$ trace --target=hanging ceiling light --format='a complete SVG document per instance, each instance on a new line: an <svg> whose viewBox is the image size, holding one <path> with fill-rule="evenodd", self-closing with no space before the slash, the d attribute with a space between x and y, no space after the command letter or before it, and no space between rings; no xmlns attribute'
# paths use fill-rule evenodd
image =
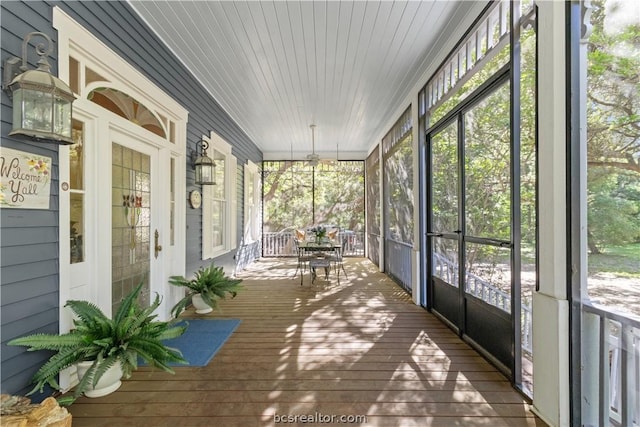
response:
<svg viewBox="0 0 640 427"><path fill-rule="evenodd" d="M306 156L310 166L314 167L318 166L320 158L320 156L319 155L315 153L315 129L316 125L311 123L310 127L312 132L312 153Z"/></svg>

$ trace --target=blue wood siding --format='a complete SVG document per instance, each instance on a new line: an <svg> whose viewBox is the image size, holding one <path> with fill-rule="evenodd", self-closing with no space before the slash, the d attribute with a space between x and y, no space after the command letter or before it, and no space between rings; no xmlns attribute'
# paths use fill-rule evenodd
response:
<svg viewBox="0 0 640 427"><path fill-rule="evenodd" d="M50 60L53 73L57 75L57 35L52 26L52 7L58 6L188 110L187 141L188 149L193 149L202 136L215 131L233 146L233 155L237 157L239 169L238 182L238 229L243 230L243 166L248 159L257 164L262 163L262 154L256 145L223 110L213 98L150 30L126 2L30 1L1 1L1 62L12 56L20 56L23 37L29 32L40 31L50 35L55 45ZM12 112L10 98L2 91L1 116L1 142L3 146L48 156L53 159L50 209L43 210L0 209L1 289L1 393L23 394L29 390L30 377L47 358L45 352L25 353L23 347L7 347L6 342L15 337L35 332L57 332L59 319L58 232L58 148L54 145L41 145L15 141L7 136L11 128ZM186 249L187 275L201 265L201 211L187 208ZM187 193L196 188L191 160L187 158ZM220 264L232 269L234 261L232 253L220 258ZM238 232L238 245L242 235Z"/></svg>
<svg viewBox="0 0 640 427"><path fill-rule="evenodd" d="M57 333L59 323L58 230L58 150L56 145L30 143L7 138L12 126L12 115L11 100L3 90L1 105L1 146L32 153L52 158L51 179L51 191L49 209L43 210L17 209L0 209L0 292L1 352L2 374L0 382L2 393L10 392L23 394L27 392L31 376L49 356L45 352L25 353L23 348L6 346L6 342L13 338L37 331ZM21 56L22 39L30 31L41 31L50 35L55 44L56 36L51 27L51 8L44 3L34 2L27 3L3 1L1 5L1 50L2 62L13 56ZM57 62L55 56L49 59L53 72L57 75ZM29 57L31 67L35 68L34 61L36 55L32 53Z"/></svg>

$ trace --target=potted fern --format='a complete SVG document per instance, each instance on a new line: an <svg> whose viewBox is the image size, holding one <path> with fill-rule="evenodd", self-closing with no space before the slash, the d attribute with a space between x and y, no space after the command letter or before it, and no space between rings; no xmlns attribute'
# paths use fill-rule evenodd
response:
<svg viewBox="0 0 640 427"><path fill-rule="evenodd" d="M108 318L96 305L86 301L70 300L64 305L71 309L75 315L73 330L62 335L38 333L10 340L7 345L28 346L28 351L51 350L56 352L35 374L33 378L34 388L26 395L31 395L37 390L42 392L45 384L49 384L53 389L60 390L56 379L61 371L74 365L78 365L78 376L79 382L71 395L58 399L61 405L69 405L78 397L83 394L89 397L99 397L113 392L120 386L122 377L128 378L133 370L137 369L139 359L166 372L174 373L168 363L186 363L179 350L163 345L163 340L175 338L183 334L187 326L175 326L176 319L166 322L154 320L157 316L152 314L161 302L159 295L149 307L143 307L137 301L143 285L139 284L122 302L113 319ZM112 382L107 380L113 376Z"/></svg>
<svg viewBox="0 0 640 427"><path fill-rule="evenodd" d="M201 314L205 314L211 312L213 308L217 308L217 300L226 298L228 294L233 298L242 287L240 285L242 279L236 279L226 276L222 267L216 267L213 263L208 267L201 267L195 274L194 279L187 279L182 276L171 276L169 281L172 285L186 288L187 290L184 297L172 308L172 313L176 318L191 303L196 309L196 313Z"/></svg>

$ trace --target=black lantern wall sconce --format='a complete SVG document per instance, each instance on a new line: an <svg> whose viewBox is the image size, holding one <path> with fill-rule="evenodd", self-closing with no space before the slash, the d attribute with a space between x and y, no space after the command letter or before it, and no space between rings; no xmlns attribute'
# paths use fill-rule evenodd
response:
<svg viewBox="0 0 640 427"><path fill-rule="evenodd" d="M207 149L210 147L206 141L201 140L196 143L196 150L192 152L192 158L196 159L193 161L195 173L195 184L200 185L216 185L215 170L216 166L215 161L207 156ZM198 146L200 146L200 151L198 151Z"/></svg>
<svg viewBox="0 0 640 427"><path fill-rule="evenodd" d="M25 36L22 45L22 58L13 57L5 61L4 67L3 88L13 100L13 126L9 135L21 138L26 138L40 142L51 142L65 145L74 143L72 136L72 103L76 98L67 84L50 73L50 65L46 58L52 51L53 46L50 36L40 32L31 32ZM43 37L48 44L40 43L35 46L36 52L40 57L37 69L29 70L27 66L27 48L31 37Z"/></svg>

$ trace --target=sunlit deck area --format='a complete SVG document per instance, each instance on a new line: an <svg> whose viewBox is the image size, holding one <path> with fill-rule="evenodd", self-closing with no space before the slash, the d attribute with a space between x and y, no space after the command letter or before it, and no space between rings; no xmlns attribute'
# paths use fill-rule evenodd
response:
<svg viewBox="0 0 640 427"><path fill-rule="evenodd" d="M113 394L97 399L81 398L70 407L74 426L272 426L282 416L313 416L320 421L334 416L334 423L308 423L304 425L338 425L336 417L347 416L361 417L342 419L351 425L378 426L528 426L546 425L531 413L528 404L503 375L432 315L412 303L410 297L365 258L346 259L347 278L341 275L340 284L332 274L329 282L317 279L313 285L307 271L302 287L299 278L293 278L296 265L293 259L260 259L241 274L245 288L234 300L222 300L219 310L205 316L242 319L240 326L206 367L178 367L174 376L142 367ZM186 317L196 316L192 311Z"/></svg>

